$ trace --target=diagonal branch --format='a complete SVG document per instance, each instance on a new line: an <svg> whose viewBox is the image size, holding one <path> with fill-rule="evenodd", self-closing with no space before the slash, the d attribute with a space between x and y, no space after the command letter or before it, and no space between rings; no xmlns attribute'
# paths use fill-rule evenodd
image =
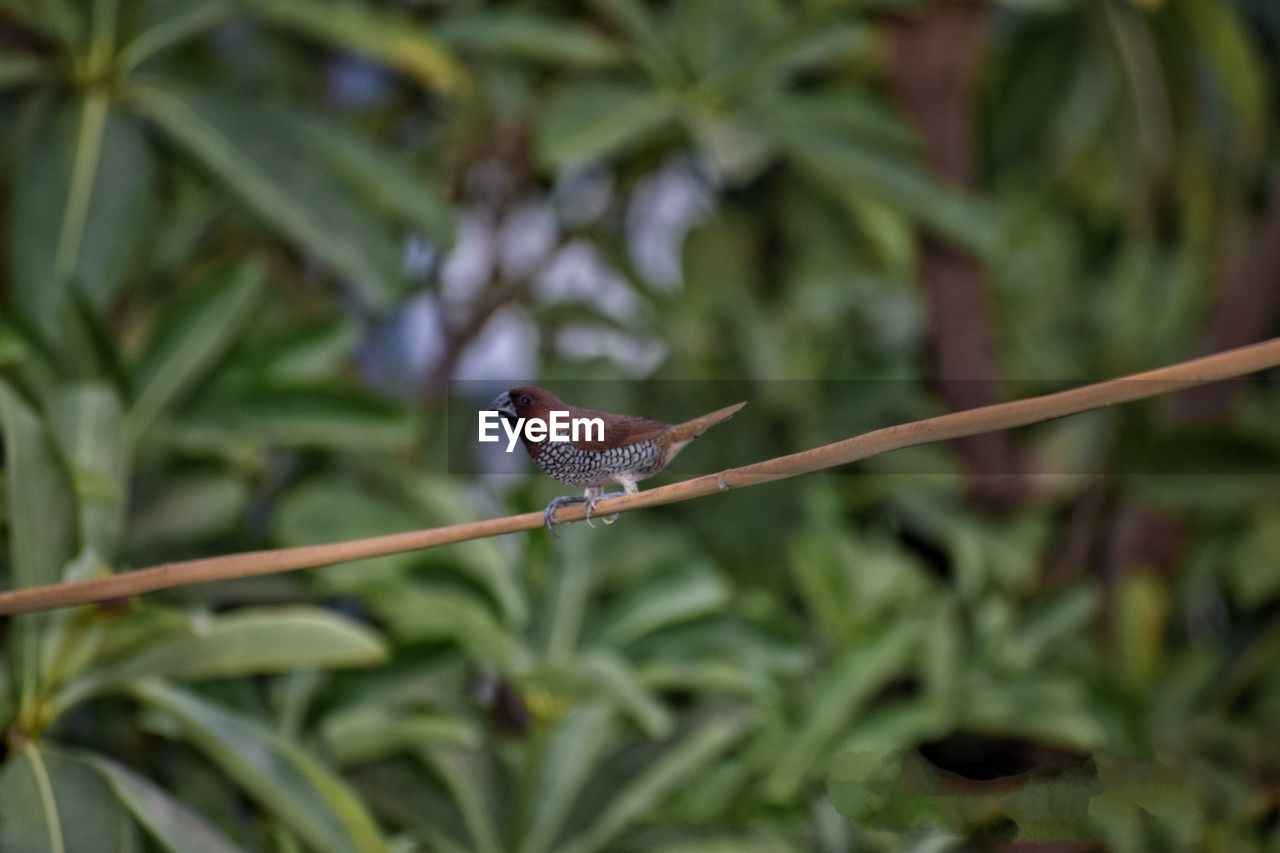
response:
<svg viewBox="0 0 1280 853"><path fill-rule="evenodd" d="M751 486L840 466L903 448L1017 427L1117 404L1151 397L1280 366L1280 337L1265 342L1061 392L962 411L877 430L834 443L625 496L600 501L595 511L598 516L684 501L739 487ZM0 592L0 616L120 598L180 586L316 567L540 528L544 522L541 511L339 543L262 551L169 563L96 579ZM556 512L558 523L584 519L585 506L575 505Z"/></svg>

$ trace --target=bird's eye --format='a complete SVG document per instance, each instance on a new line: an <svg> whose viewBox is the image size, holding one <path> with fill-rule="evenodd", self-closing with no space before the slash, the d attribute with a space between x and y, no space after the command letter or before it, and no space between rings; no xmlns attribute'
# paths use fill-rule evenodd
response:
<svg viewBox="0 0 1280 853"><path fill-rule="evenodd" d="M529 406L532 402L532 397L528 394L522 394L519 398L519 405L523 407Z"/></svg>

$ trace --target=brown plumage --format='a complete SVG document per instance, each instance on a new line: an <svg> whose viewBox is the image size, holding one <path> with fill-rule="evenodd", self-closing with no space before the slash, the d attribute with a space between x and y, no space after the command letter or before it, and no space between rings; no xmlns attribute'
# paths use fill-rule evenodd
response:
<svg viewBox="0 0 1280 853"><path fill-rule="evenodd" d="M608 484L618 483L626 494L636 493L638 482L663 470L683 448L709 428L728 419L747 403L742 402L679 424L672 425L650 419L593 410L565 403L548 390L534 386L520 386L511 389L494 400L490 407L508 420L537 418L549 422L552 411L569 412L569 418L599 418L604 424L603 437L595 440L562 441L531 441L522 430L521 440L530 457L539 469L561 482L586 489L583 497L560 497L550 503L544 513L548 528L554 533L553 514L559 506L585 501L588 505L587 519L590 524L592 509Z"/></svg>

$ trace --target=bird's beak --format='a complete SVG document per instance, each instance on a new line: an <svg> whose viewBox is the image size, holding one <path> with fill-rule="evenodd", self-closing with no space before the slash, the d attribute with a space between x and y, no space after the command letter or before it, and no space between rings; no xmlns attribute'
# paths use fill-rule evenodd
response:
<svg viewBox="0 0 1280 853"><path fill-rule="evenodd" d="M516 409L510 398L509 394L504 392L492 401L488 409L499 412L501 416L515 420L518 416Z"/></svg>

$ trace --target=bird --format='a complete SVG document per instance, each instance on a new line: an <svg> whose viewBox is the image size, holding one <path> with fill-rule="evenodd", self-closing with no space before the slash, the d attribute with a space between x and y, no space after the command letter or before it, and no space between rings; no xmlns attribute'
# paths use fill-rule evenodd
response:
<svg viewBox="0 0 1280 853"><path fill-rule="evenodd" d="M646 418L598 411L567 404L547 389L535 386L517 386L494 398L488 409L510 422L538 418L549 422L551 412L567 411L570 418L600 418L604 425L603 437L597 440L557 441L532 441L523 430L520 439L536 467L561 483L585 488L583 496L560 496L551 501L544 510L544 521L548 530L556 537L554 513L564 505L587 503L586 523L593 528L592 515L596 502L603 498L634 494L638 491L637 483L662 471L691 442L711 427L727 420L745 405L744 401L674 425ZM612 483L620 484L622 492L605 493L604 489ZM618 518L616 514L603 520L609 525Z"/></svg>

